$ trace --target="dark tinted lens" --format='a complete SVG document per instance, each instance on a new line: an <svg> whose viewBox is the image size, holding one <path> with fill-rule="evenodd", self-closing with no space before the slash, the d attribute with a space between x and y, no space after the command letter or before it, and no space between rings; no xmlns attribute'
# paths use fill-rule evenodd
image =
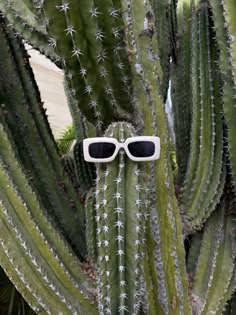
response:
<svg viewBox="0 0 236 315"><path fill-rule="evenodd" d="M103 159L111 157L114 153L116 148L115 144L111 143L108 143L105 142L101 143L94 143L89 145L89 153L92 158Z"/></svg>
<svg viewBox="0 0 236 315"><path fill-rule="evenodd" d="M155 146L153 142L147 141L139 141L135 142L128 144L128 148L130 153L135 157L138 157L143 158L153 156L153 155L155 151Z"/></svg>

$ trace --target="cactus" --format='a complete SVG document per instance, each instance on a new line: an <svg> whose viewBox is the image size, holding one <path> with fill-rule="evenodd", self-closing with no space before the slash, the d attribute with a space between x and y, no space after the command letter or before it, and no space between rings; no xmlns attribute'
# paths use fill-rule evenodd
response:
<svg viewBox="0 0 236 315"><path fill-rule="evenodd" d="M233 294L236 287L235 268L235 210L236 156L235 67L236 53L235 5L233 0L181 0L177 1L145 0L78 0L1 0L0 8L0 264L13 284L35 313L42 314L124 314L142 315L213 314L232 313L235 298ZM64 86L73 120L76 144L63 157L51 131L22 39L45 55L64 71ZM88 137L100 136L113 137L122 142L127 138L140 135L159 135L161 142L160 160L138 163L129 159L122 149L111 163L86 163L83 157L82 140ZM178 172L176 179L171 162L173 152L165 114L165 102L171 80Z"/></svg>
<svg viewBox="0 0 236 315"><path fill-rule="evenodd" d="M187 217L191 217L191 224L196 227L200 226L215 208L222 193L222 187L221 182L224 182L224 166L222 162L223 138L222 129L221 106L219 91L219 72L217 68L216 44L214 41L214 34L210 35L210 18L208 14L207 4L202 9L193 15L193 27L196 28L195 38L193 38L192 57L193 89L192 91L193 101L192 143L189 160L189 165L185 182L183 186L183 191L181 201ZM203 160L208 163L202 163Z"/></svg>
<svg viewBox="0 0 236 315"><path fill-rule="evenodd" d="M97 172L96 202L95 206L96 210L98 253L98 259L99 311L112 314L121 313L137 313L139 309L142 292L142 263L144 252L144 237L142 223L145 219L145 207L143 198L145 191L145 187L141 183L142 170L138 164L126 158L123 151L120 151L119 155L114 162L99 166ZM104 136L111 136L117 138L121 143L126 137L134 136L135 132L130 126L124 123L119 123L110 126ZM127 194L128 187L130 187L130 192ZM130 255L134 258L130 261Z"/></svg>

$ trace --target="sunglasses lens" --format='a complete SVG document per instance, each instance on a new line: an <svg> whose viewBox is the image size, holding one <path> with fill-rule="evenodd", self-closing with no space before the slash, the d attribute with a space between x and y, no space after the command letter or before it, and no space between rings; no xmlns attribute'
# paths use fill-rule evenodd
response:
<svg viewBox="0 0 236 315"><path fill-rule="evenodd" d="M136 141L138 142L133 142L128 144L128 149L131 154L135 157L141 158L150 157L154 155L155 150L155 146L153 142L147 141Z"/></svg>
<svg viewBox="0 0 236 315"><path fill-rule="evenodd" d="M110 158L114 153L116 148L115 144L106 142L100 142L98 143L93 143L89 145L89 153L92 158L101 159Z"/></svg>

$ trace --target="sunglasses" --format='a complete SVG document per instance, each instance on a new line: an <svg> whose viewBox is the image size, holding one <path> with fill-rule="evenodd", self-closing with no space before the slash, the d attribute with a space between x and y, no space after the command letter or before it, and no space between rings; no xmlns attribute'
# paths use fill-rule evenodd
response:
<svg viewBox="0 0 236 315"><path fill-rule="evenodd" d="M108 137L102 137L88 138L83 140L83 147L84 157L85 161L90 162L96 162L105 163L114 160L118 153L120 149L124 149L127 155L131 160L136 161L150 161L158 159L160 155L160 138L153 136L139 136L127 138L123 143L118 142L117 139Z"/></svg>

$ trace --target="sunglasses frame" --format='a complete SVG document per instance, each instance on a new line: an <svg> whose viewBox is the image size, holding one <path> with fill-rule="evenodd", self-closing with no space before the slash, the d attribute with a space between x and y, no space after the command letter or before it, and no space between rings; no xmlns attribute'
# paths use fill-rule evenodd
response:
<svg viewBox="0 0 236 315"><path fill-rule="evenodd" d="M160 138L155 136L138 136L136 137L130 137L125 140L125 142L120 143L117 139L110 137L100 137L88 138L83 140L83 149L84 157L85 161L89 162L98 163L105 163L110 162L115 159L120 149L124 149L127 155L131 160L139 162L146 161L150 161L159 159L160 155ZM155 146L155 150L153 155L149 157L135 157L129 152L128 147L129 144L135 142L141 142L139 141L143 141L152 142ZM98 159L100 158L94 158L90 156L89 151L89 145L95 143L103 143L103 142L107 143L111 143L115 145L116 147L114 152L112 156L108 158Z"/></svg>

